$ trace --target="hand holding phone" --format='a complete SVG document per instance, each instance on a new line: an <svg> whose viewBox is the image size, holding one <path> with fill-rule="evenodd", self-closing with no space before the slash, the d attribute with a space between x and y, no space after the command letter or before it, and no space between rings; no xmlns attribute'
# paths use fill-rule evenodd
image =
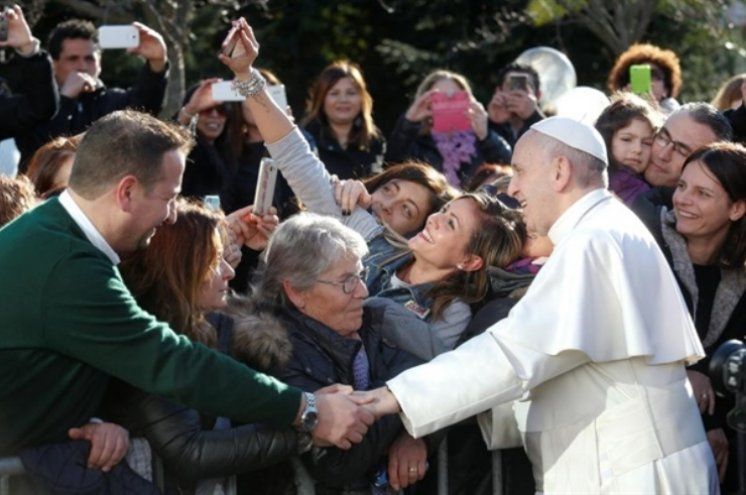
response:
<svg viewBox="0 0 746 495"><path fill-rule="evenodd" d="M279 220L276 210L272 207L262 215L255 213L253 205L249 205L233 212L226 217L229 228L231 243L248 247L253 250L260 251L266 248L269 239L279 224Z"/></svg>
<svg viewBox="0 0 746 495"><path fill-rule="evenodd" d="M470 99L469 94L465 91L458 91L449 96L442 92L437 92L433 93L430 99L430 106L432 113L433 126L432 131L443 133L469 131L472 127L469 113L470 103Z"/></svg>
<svg viewBox="0 0 746 495"><path fill-rule="evenodd" d="M98 28L99 47L103 49L112 49L135 48L139 46L140 42L140 37L139 30L133 25L104 25Z"/></svg>
<svg viewBox="0 0 746 495"><path fill-rule="evenodd" d="M15 48L25 56L32 55L36 46L31 31L20 6L16 5L11 7L0 8L0 46L4 46Z"/></svg>

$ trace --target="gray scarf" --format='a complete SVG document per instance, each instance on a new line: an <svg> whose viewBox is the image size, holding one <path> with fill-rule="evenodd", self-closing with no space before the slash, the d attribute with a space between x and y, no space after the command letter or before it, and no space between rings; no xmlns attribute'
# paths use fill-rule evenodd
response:
<svg viewBox="0 0 746 495"><path fill-rule="evenodd" d="M702 342L703 348L708 349L716 342L724 330L733 311L746 290L746 268L736 269L721 269L721 279L715 294L712 311L706 334ZM669 211L663 208L661 212L661 229L663 238L671 253L673 261L673 269L691 296L693 318L696 322L696 316L698 297L698 289L693 264L689 257L686 245L686 240L675 229L676 220L673 210Z"/></svg>

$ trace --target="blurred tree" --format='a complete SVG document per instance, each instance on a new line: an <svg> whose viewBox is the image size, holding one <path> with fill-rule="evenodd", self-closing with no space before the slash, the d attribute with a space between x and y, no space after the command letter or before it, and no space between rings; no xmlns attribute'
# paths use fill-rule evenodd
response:
<svg viewBox="0 0 746 495"><path fill-rule="evenodd" d="M738 29L726 22L724 16L728 0L627 0L529 0L525 12L536 27L554 26L557 33L557 42L574 62L578 73L579 84L591 85L604 90L605 77L617 56L634 42L644 41L674 50L681 60L683 77L682 101L711 100L720 82L739 68L746 52L739 44L742 37ZM588 71L588 67L577 62L588 58L592 63L595 73ZM588 36L594 36L600 44L587 43ZM585 55L580 55L580 50L591 50Z"/></svg>
<svg viewBox="0 0 746 495"><path fill-rule="evenodd" d="M735 30L720 20L724 0L549 0L325 0L183 0L28 0L21 2L35 26L34 33L44 41L55 24L70 17L85 17L99 24L141 21L162 32L169 49L171 72L165 116L170 116L178 107L185 88L203 78L230 75L215 57L231 19L242 14L249 18L262 45L259 64L274 71L285 83L290 104L300 118L307 89L324 66L338 58L347 58L361 65L375 100L376 122L386 133L410 102L417 85L430 70L443 67L465 74L473 84L477 97L484 102L490 98L498 69L516 58L523 50L543 44L564 51L576 66L579 84L604 89L605 78L618 53L634 40L643 40L674 49L680 54L684 73L683 101L710 97L721 80L742 66L737 62L745 57ZM103 60L105 81L112 85L129 86L141 62L120 50L106 50Z"/></svg>
<svg viewBox="0 0 746 495"><path fill-rule="evenodd" d="M694 18L707 23L717 23L725 7L725 0L630 0L623 1L615 0L531 0L525 10L537 26L556 21L567 16L575 19L611 50L614 55L619 55L630 45L643 39L655 13L681 23L685 18Z"/></svg>

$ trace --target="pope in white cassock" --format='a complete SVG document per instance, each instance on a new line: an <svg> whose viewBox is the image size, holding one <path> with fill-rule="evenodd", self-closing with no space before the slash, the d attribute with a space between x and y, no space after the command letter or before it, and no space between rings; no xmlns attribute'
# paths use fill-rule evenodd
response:
<svg viewBox="0 0 746 495"><path fill-rule="evenodd" d="M397 376L383 388L367 393L378 416L401 411L405 427L416 438L480 413L480 425L490 446L498 449L494 433L502 428L499 404L511 403L525 449L532 463L539 493L647 493L700 494L719 493L716 466L684 368L705 355L672 273L651 235L637 217L605 189L607 156L603 140L595 129L567 118L553 117L535 124L517 143L513 157L514 174L508 191L522 203L527 224L541 234L546 232L555 246L553 254L509 316L455 350Z"/></svg>

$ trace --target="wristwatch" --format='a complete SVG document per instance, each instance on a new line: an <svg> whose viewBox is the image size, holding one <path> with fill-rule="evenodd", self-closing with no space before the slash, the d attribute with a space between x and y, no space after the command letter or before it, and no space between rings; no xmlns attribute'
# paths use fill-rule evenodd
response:
<svg viewBox="0 0 746 495"><path fill-rule="evenodd" d="M299 430L303 432L310 433L312 432L318 423L318 412L316 402L316 398L314 394L306 392L302 392L305 399L305 406L301 414L300 421Z"/></svg>

